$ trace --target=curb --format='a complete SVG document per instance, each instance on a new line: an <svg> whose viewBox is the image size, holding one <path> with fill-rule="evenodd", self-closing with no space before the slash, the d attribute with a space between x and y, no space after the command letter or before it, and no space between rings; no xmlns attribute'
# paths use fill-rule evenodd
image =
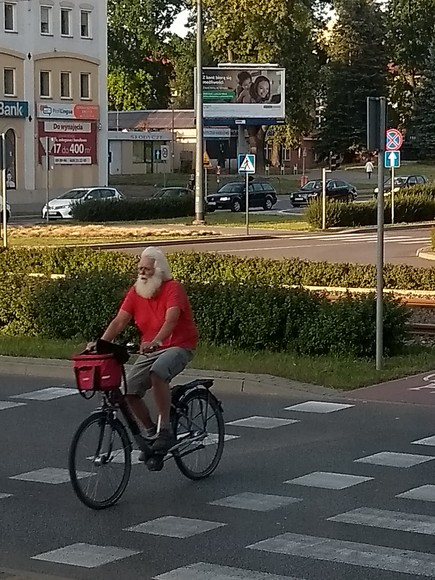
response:
<svg viewBox="0 0 435 580"><path fill-rule="evenodd" d="M399 224L387 224L383 227L385 231L390 231L394 230L398 231L403 230L426 229L435 227L435 222L420 222L422 223ZM377 232L377 226L364 226L359 228L349 229L347 233L358 232Z"/></svg>
<svg viewBox="0 0 435 580"><path fill-rule="evenodd" d="M435 261L435 252L433 252L430 248L424 247L426 248L421 248L416 251L416 256L422 259L428 260L431 261Z"/></svg>
<svg viewBox="0 0 435 580"><path fill-rule="evenodd" d="M193 378L213 378L217 388L228 392L277 396L287 396L291 393L308 393L319 396L334 397L346 396L346 394L336 390L320 386L295 381L265 374L256 375L248 373L225 371L216 371L200 369L188 368L178 376L189 380ZM0 356L0 374L55 379L74 382L74 378L71 363L63 359L43 359L26 357ZM126 365L127 370L132 365Z"/></svg>

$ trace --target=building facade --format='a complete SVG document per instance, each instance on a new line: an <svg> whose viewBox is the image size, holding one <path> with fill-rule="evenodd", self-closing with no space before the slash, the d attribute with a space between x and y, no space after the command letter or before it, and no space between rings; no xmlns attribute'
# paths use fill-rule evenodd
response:
<svg viewBox="0 0 435 580"><path fill-rule="evenodd" d="M107 141L107 103L106 88L107 66L107 0L1 0L0 5L0 133L6 134L6 169L9 200L13 203L15 195L44 190L47 185L46 146L50 151L49 187L53 190L61 190L72 186L106 184L108 156Z"/></svg>

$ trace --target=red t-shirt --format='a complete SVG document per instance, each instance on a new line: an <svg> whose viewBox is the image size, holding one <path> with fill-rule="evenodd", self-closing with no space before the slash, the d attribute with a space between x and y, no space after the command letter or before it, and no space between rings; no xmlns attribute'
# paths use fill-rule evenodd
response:
<svg viewBox="0 0 435 580"><path fill-rule="evenodd" d="M180 316L172 333L162 344L162 348L173 347L179 347L193 349L197 346L198 336L188 297L182 285L175 280L163 281L163 283L157 295L149 299L141 297L136 291L134 287L130 288L120 308L131 314L141 334L142 341L152 341L160 330L165 320L166 312L170 307L180 307Z"/></svg>

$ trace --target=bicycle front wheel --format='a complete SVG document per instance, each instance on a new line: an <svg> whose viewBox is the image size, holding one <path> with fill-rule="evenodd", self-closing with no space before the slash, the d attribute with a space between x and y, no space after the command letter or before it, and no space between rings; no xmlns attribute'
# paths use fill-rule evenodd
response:
<svg viewBox="0 0 435 580"><path fill-rule="evenodd" d="M73 438L69 453L69 470L72 486L77 496L86 506L96 510L107 508L115 504L120 498L124 492L129 480L131 469L131 443L125 428L119 420L103 412L92 415L82 422Z"/></svg>
<svg viewBox="0 0 435 580"><path fill-rule="evenodd" d="M193 480L197 480L207 477L213 473L220 461L223 451L225 430L223 416L220 404L214 396L204 389L191 392L179 401L173 421L173 427L179 446L173 453L174 459L181 472L187 477Z"/></svg>

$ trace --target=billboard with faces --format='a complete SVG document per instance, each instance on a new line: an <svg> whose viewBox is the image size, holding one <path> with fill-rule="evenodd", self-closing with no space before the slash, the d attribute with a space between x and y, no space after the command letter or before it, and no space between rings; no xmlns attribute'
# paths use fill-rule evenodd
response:
<svg viewBox="0 0 435 580"><path fill-rule="evenodd" d="M281 68L270 68L258 66L250 68L248 64L247 68L229 67L203 68L203 108L204 122L208 119L242 120L258 122L262 120L285 120L285 70Z"/></svg>

